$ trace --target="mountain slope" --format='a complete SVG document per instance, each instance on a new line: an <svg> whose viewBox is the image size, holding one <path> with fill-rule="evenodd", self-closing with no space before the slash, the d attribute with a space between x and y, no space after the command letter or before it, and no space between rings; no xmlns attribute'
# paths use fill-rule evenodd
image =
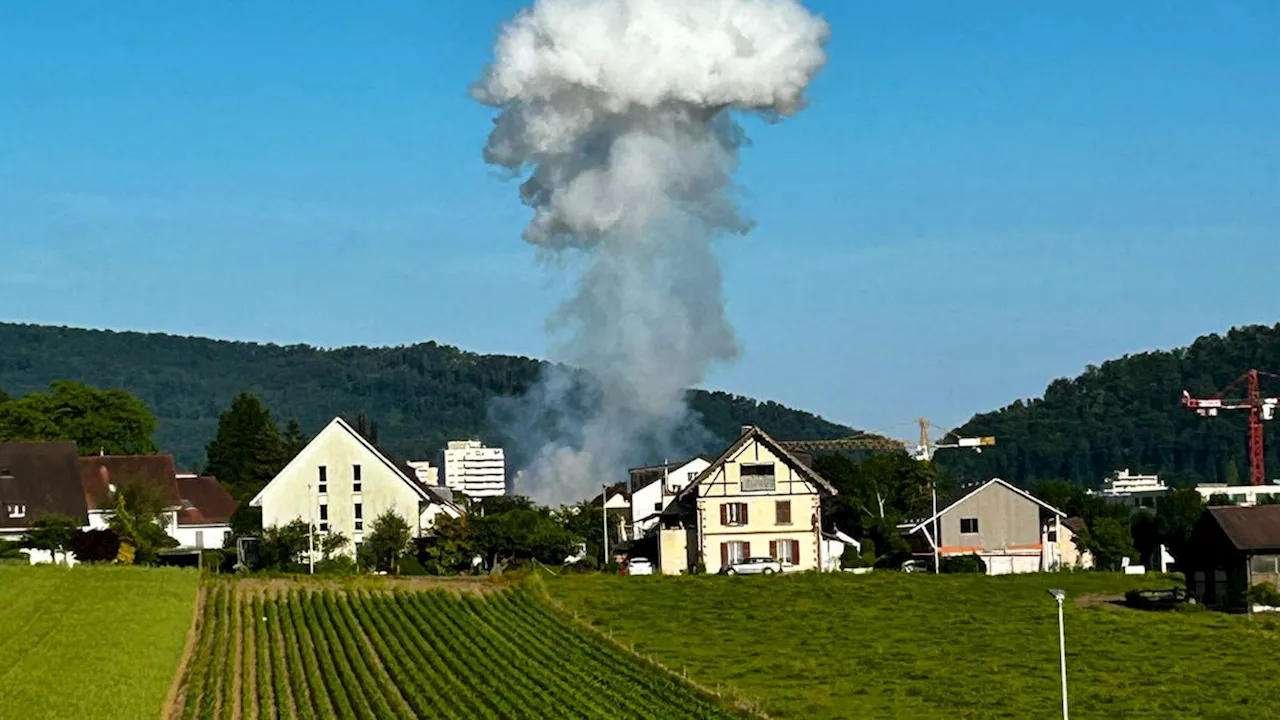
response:
<svg viewBox="0 0 1280 720"><path fill-rule="evenodd" d="M280 423L296 418L307 433L313 433L338 414L351 418L362 411L379 424L380 441L390 450L404 456L430 458L447 440L476 437L499 444L505 441L487 421L487 403L494 397L520 395L536 381L543 363L528 358L477 354L434 343L392 348L349 347L335 350L222 341L169 335L103 331L0 323L0 387L14 397L45 388L52 380L71 379L106 388L122 388L142 397L159 419L156 443L176 455L184 467L203 462L204 447L215 435L218 415L241 390L259 395ZM779 438L808 439L846 435L853 431L804 412L728 394L694 391L689 401L713 436L698 451L718 451L738 434L741 423L760 424Z"/></svg>
<svg viewBox="0 0 1280 720"><path fill-rule="evenodd" d="M957 431L963 435L997 435L997 446L980 454L960 453L938 454L939 461L968 480L996 476L1024 485L1043 479L1066 479L1078 484L1094 485L1114 470L1130 468L1135 472L1159 473L1172 482L1249 480L1245 413L1233 412L1214 418L1202 418L1178 406L1184 388L1197 396L1212 397L1250 368L1280 373L1280 324L1273 327L1249 326L1199 338L1190 347L1132 355L1090 367L1076 379L1058 379L1050 384L1042 398L1017 402L995 412L977 415ZM1280 477L1279 434L1274 423L1266 425L1268 478ZM1265 380L1263 395L1280 395L1280 380Z"/></svg>

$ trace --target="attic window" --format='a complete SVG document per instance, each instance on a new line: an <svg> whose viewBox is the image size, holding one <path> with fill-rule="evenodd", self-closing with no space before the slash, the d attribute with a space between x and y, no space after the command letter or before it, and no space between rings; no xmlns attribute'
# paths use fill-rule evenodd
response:
<svg viewBox="0 0 1280 720"><path fill-rule="evenodd" d="M26 505L11 504L6 506L8 518L13 519L20 519L26 517Z"/></svg>
<svg viewBox="0 0 1280 720"><path fill-rule="evenodd" d="M188 510L193 509L194 507L193 503L187 499L182 499L182 508Z"/></svg>
<svg viewBox="0 0 1280 720"><path fill-rule="evenodd" d="M741 487L743 492L760 491L774 491L776 486L774 464L743 464L740 469Z"/></svg>
<svg viewBox="0 0 1280 720"><path fill-rule="evenodd" d="M6 467L0 466L0 477L12 479L13 477L10 468Z"/></svg>

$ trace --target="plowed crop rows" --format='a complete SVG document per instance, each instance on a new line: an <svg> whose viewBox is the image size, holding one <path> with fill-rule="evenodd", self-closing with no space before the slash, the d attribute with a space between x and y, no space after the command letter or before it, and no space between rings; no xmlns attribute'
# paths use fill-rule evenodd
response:
<svg viewBox="0 0 1280 720"><path fill-rule="evenodd" d="M681 682L605 644L561 619L525 591L508 591L482 596L459 596L446 591L380 593L307 589L262 593L223 582L208 587L195 655L187 668L177 716L186 719L255 718L313 720L407 718L450 718L458 720L512 718L721 718L739 717Z"/></svg>

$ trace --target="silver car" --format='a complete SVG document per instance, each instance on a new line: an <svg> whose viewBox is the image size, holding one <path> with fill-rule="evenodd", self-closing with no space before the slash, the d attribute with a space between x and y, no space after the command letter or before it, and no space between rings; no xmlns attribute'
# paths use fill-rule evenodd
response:
<svg viewBox="0 0 1280 720"><path fill-rule="evenodd" d="M782 563L770 557L753 557L730 563L724 571L728 575L746 574L770 574L782 572Z"/></svg>

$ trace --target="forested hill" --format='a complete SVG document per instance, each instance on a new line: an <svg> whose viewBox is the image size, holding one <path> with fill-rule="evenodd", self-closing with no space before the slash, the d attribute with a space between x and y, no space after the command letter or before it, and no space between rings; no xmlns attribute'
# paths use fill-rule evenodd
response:
<svg viewBox="0 0 1280 720"><path fill-rule="evenodd" d="M1095 485L1111 472L1129 467L1134 472L1159 473L1169 482L1249 480L1245 413L1235 412L1205 419L1179 406L1184 388L1197 396L1212 397L1251 368L1280 373L1280 323L1274 327L1250 326L1199 338L1188 348L1131 355L1090 368L1077 378L1054 380L1040 399L1020 401L995 412L978 415L957 431L964 435L997 435L997 446L980 454L967 453L938 454L939 461L965 478L1001 477L1025 486L1041 479L1066 479L1078 484ZM1280 433L1275 422L1266 425L1268 479L1280 477ZM1263 395L1280 396L1280 380L1263 378ZM1243 387L1232 396L1244 396Z"/></svg>
<svg viewBox="0 0 1280 720"><path fill-rule="evenodd" d="M431 458L449 439L477 437L496 444L504 441L487 422L487 403L493 397L519 395L536 381L543 363L528 358L474 354L432 342L407 347L322 350L306 346L279 346L152 334L85 330L0 323L0 387L15 397L46 388L53 380L75 380L99 387L126 389L144 400L159 419L156 444L177 456L184 468L203 461L204 447L215 435L218 417L239 391L258 394L280 424L295 418L310 435L338 414L353 419L360 411L379 424L380 442L392 451L408 457ZM780 439L811 439L844 436L853 431L808 413L729 394L693 391L690 403L714 437L702 451L717 452L739 434L741 424L759 424Z"/></svg>

